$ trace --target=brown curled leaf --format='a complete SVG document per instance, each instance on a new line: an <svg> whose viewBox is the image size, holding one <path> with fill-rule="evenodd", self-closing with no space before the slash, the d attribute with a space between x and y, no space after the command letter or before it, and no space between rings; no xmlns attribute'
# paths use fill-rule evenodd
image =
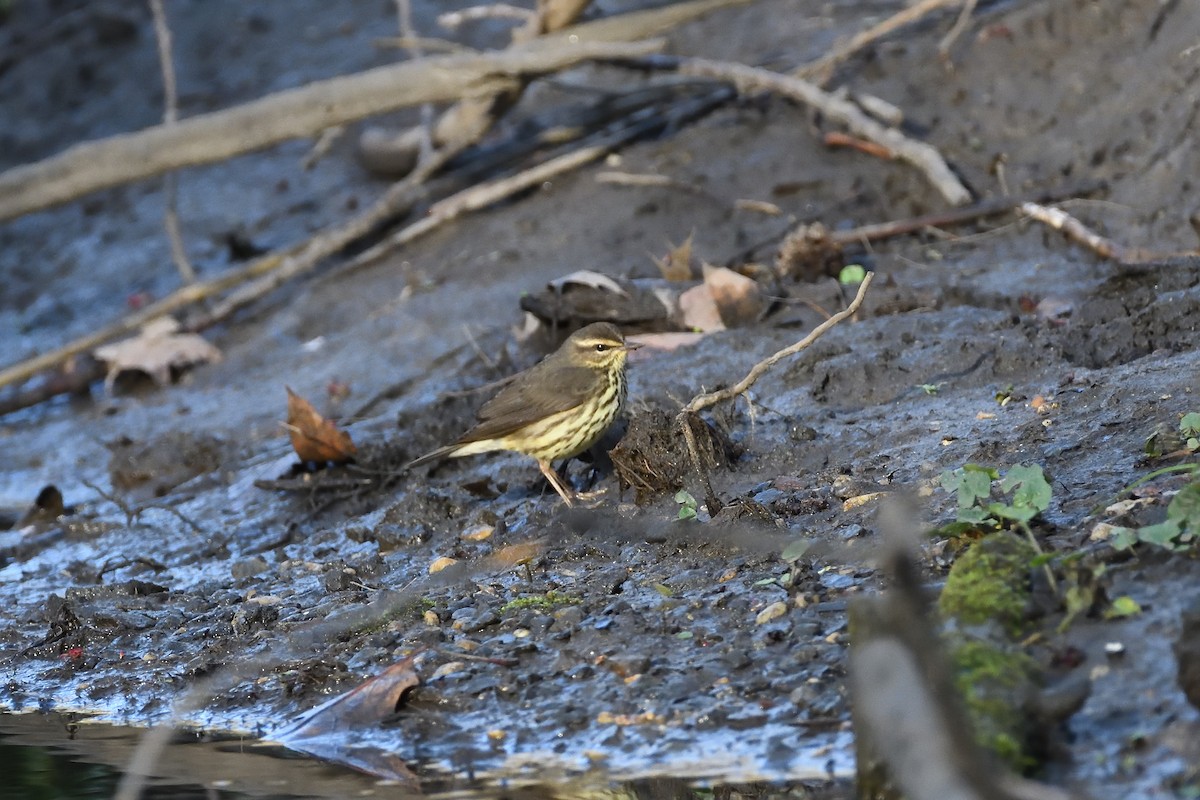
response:
<svg viewBox="0 0 1200 800"><path fill-rule="evenodd" d="M298 457L304 462L331 463L339 464L352 460L357 450L348 433L337 428L334 422L318 413L309 401L296 394L286 386L288 396L288 418L285 426L289 431L293 447Z"/></svg>

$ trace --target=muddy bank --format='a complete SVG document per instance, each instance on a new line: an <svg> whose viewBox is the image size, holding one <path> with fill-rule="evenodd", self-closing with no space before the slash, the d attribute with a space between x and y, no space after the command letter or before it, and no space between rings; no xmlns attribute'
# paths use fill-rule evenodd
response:
<svg viewBox="0 0 1200 800"><path fill-rule="evenodd" d="M401 756L422 774L551 777L592 768L616 779L663 773L698 780L823 782L852 774L852 736L846 690L847 602L877 587L878 499L846 504L882 492L914 497L931 525L950 520L955 501L934 484L945 468L1039 463L1055 494L1035 533L1047 551L1087 548L1097 508L1157 465L1144 460L1145 437L1198 409L1200 261L1185 258L1132 269L1104 261L1040 227L1008 221L890 241L852 255L880 275L864 312L755 386L752 407L743 402L708 417L734 442L737 458L712 474L715 491L738 512L681 522L671 492L639 503L602 473L598 508L568 513L520 456L459 460L415 476L394 468L465 430L484 395L471 391L532 363L542 353L513 339L521 295L581 266L628 277L657 275L651 258L695 232L694 251L713 263L774 259L772 239L801 219L841 228L931 211L942 201L909 166L823 146L806 111L769 99L734 102L668 136L628 148L608 168L664 174L704 192L598 184L593 167L438 232L374 268L286 288L209 336L225 356L164 390L143 384L47 404L0 420L8 461L0 477L0 505L19 509L52 482L77 511L63 524L0 532L4 709L95 711L105 720L141 726L161 719L198 679L213 681L184 716L195 727L268 736L291 717L419 649L423 679L406 712L354 740ZM938 147L981 197L1100 179L1107 191L1067 208L1118 241L1169 252L1195 248L1189 206L1197 155L1188 138L1199 82L1185 3L1056 1L983 5L945 63L936 54L949 15L888 40L843 67L836 80L901 106L911 130ZM1112 798L1192 787L1200 718L1177 684L1172 646L1198 573L1193 555L1148 549L1113 566L1104 579L1109 596L1132 596L1142 613L1113 621L1083 614L1061 635L1051 614L1039 658L1065 653L1094 680L1091 697L1059 734L1049 777ZM0 328L7 360L31 354L119 315L132 294L173 289L157 184L147 183L0 226ZM180 6L175 24L184 113L390 59L369 42L394 31L394 8ZM115 39L64 25L59 43L23 57L0 75L14 162L157 119L159 96L135 76L155 73L153 36L145 13L133 11ZM355 164L350 136L308 173L296 166L309 147L301 142L180 176L186 240L203 272L227 267L229 231L279 247L383 190ZM760 324L714 334L675 352L651 352L630 366L632 422L667 418L695 393L737 380L757 360L797 339L840 302L832 278L784 284L785 301ZM883 10L846 2L818 9L768 0L684 26L671 37L675 51L754 62L806 62ZM286 384L340 417L363 451L358 468L321 490L264 490L255 483L296 476L282 420ZM37 132L19 126L49 80L72 96ZM930 540L926 566L935 586L956 549L943 538ZM569 89L541 85L526 100L535 107L562 101ZM16 14L0 30L13 37L44 22ZM71 44L95 55L90 76L69 58ZM783 217L748 211L737 199L769 200ZM608 85L612 71L585 69L569 79ZM815 555L782 558L799 541L811 541ZM1163 515L1166 495L1141 513Z"/></svg>

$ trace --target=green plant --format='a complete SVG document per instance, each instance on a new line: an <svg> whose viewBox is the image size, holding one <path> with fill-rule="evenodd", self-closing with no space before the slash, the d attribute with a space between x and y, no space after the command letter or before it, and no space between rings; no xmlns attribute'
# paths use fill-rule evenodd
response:
<svg viewBox="0 0 1200 800"><path fill-rule="evenodd" d="M1200 480L1185 485L1172 499L1167 509L1166 519L1159 523L1132 528L1128 527L1118 527L1113 530L1111 542L1115 549L1128 549L1140 542L1158 546L1170 550L1183 550L1192 546L1200 535Z"/></svg>
<svg viewBox="0 0 1200 800"><path fill-rule="evenodd" d="M1052 491L1040 465L1016 465L1002 475L997 469L969 463L958 469L944 471L938 480L942 488L956 495L958 506L956 521L947 532L956 533L968 530L993 530L1009 527L1017 527L1028 533L1028 522L1049 507ZM1009 495L1007 502L993 498L993 483L997 483L1000 494Z"/></svg>
<svg viewBox="0 0 1200 800"><path fill-rule="evenodd" d="M1172 550L1189 549L1200 536L1200 464L1193 461L1169 466L1150 472L1122 489L1117 495L1118 499L1132 492L1135 488L1166 474L1183 473L1189 476L1190 482L1177 492L1167 507L1166 519L1161 522L1137 527L1115 527L1111 534L1111 544L1118 550L1131 549L1135 544L1144 543ZM1185 455L1200 452L1200 412L1190 412L1182 416L1179 425L1179 440L1170 447L1176 448L1173 453L1163 454L1164 447L1159 442L1161 431L1148 436L1144 450L1152 457L1167 455Z"/></svg>
<svg viewBox="0 0 1200 800"><path fill-rule="evenodd" d="M997 469L972 464L968 464L956 470L943 471L939 480L944 489L955 493L958 505L956 522L941 528L942 533L953 535L975 530L999 530L1005 528L1017 528L1023 533L1037 554L1031 566L1042 566L1051 587L1057 592L1057 582L1044 554L1029 525L1030 521L1049 507L1052 491L1040 465L1019 465L1012 467L1002 476ZM992 499L994 481L1001 493L1008 496L1008 502Z"/></svg>
<svg viewBox="0 0 1200 800"><path fill-rule="evenodd" d="M857 286L865 280L866 274L866 270L861 264L851 264L843 267L839 273L838 279L841 284L853 286Z"/></svg>
<svg viewBox="0 0 1200 800"><path fill-rule="evenodd" d="M1184 415L1181 420L1180 427L1181 434L1185 439L1184 445L1187 450L1194 453L1200 450L1200 412L1193 412Z"/></svg>
<svg viewBox="0 0 1200 800"><path fill-rule="evenodd" d="M697 518L697 502L694 496L684 490L681 490L676 493L674 500L680 505L676 519L680 521Z"/></svg>

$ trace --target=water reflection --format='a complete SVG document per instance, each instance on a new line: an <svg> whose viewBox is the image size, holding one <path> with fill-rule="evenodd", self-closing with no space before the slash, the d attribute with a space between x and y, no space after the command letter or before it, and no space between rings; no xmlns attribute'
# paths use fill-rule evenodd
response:
<svg viewBox="0 0 1200 800"><path fill-rule="evenodd" d="M303 758L277 747L264 747L251 740L226 739L214 740L180 732L159 759L141 797L156 800L196 798L230 800L241 798L414 798L411 790L349 770ZM59 714L0 715L0 798L16 800L78 800L112 797L143 730L80 722ZM622 783L610 782L601 775L565 776L559 782L515 780L486 785L473 781L442 778L426 781L422 797L551 800L570 798L605 800L722 800L738 798L785 798L835 800L853 797L848 783L722 786L697 789L679 777L655 777Z"/></svg>

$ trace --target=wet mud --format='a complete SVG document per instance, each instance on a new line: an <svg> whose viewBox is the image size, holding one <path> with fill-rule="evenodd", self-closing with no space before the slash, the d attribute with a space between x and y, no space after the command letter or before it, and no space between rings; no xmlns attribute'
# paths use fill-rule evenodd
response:
<svg viewBox="0 0 1200 800"><path fill-rule="evenodd" d="M558 780L584 773L620 780L652 776L846 790L855 765L847 675L849 602L881 587L879 507L895 496L920 509L914 527L953 520L955 499L936 485L943 469L1041 464L1054 492L1034 531L1047 552L1091 552L1098 508L1161 463L1146 460L1145 438L1200 407L1200 259L1184 256L1134 265L1112 263L1042 227L1008 217L880 242L846 255L878 273L862 312L762 378L747 398L703 414L722 443L708 466L717 514L671 426L691 396L738 381L754 363L798 339L849 298L827 274L786 278L768 316L668 352L645 347L629 365L628 434L607 462L573 464L570 480L595 494L586 508L566 510L529 460L510 454L460 459L406 474L402 464L459 436L494 383L545 354L545 342L518 343L521 298L582 267L632 279L659 276L652 259L694 233L694 252L711 263L773 262L780 237L798 221L819 221L835 230L939 210L941 200L912 167L822 145L819 118L778 98L732 101L694 123L434 233L369 269L319 275L282 290L206 335L225 355L163 387L128 381L1 417L0 507L19 511L53 483L73 514L0 532L0 708L10 712L65 712L137 727L180 717L190 729L268 738L298 714L416 652L423 683L385 724L344 734L348 745L398 755L424 779ZM1105 187L1066 209L1119 242L1160 252L1192 251L1200 76L1193 12L1186 2L1056 0L982 4L945 61L936 48L954 16L938 16L851 59L835 80L901 106L909 130L937 146L980 198L1101 181ZM1106 620L1101 605L1060 632L1061 607L1042 619L1041 657L1090 676L1091 696L1058 730L1042 777L1107 798L1196 790L1200 717L1177 680L1177 654L1195 652L1196 553L1145 549L1111 562L1101 580L1107 597L1131 596L1142 613ZM138 295L163 296L177 285L161 223L163 196L153 180L0 225L0 337L8 364L117 318ZM161 114L153 30L141 5L19 4L0 31L20 57L0 62L0 161L6 167L43 157L76 141L154 124ZM395 58L371 40L395 34L393 5L207 3L172 7L183 115ZM310 145L300 141L179 176L185 241L202 274L214 276L239 257L229 236L279 248L369 202L387 186L358 167L350 134L310 171L299 166ZM673 51L752 62L802 63L901 4L761 2L685 25L670 35ZM317 472L299 469L283 428L287 385L339 420L361 449L356 463ZM597 183L601 169L660 173L704 191ZM939 587L959 545L933 536L922 556L931 588ZM542 109L570 97L571 87L536 84L522 104ZM1140 523L1160 521L1179 479L1164 478ZM629 74L587 67L568 80L608 86ZM471 44L497 44L500 28L471 27ZM774 202L780 217L749 210L739 199ZM102 14L116 15L105 26L53 21ZM434 31L434 10L418 5L418 27Z"/></svg>

